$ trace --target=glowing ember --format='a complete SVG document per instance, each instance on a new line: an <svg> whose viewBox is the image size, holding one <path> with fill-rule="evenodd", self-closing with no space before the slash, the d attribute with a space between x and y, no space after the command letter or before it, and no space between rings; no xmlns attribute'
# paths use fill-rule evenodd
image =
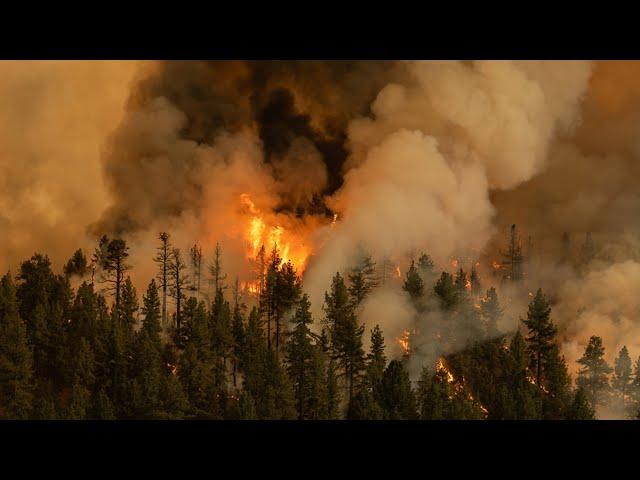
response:
<svg viewBox="0 0 640 480"><path fill-rule="evenodd" d="M407 330L403 330L402 336L397 338L397 341L403 351L403 356L410 356L411 351L409 338L411 333Z"/></svg>
<svg viewBox="0 0 640 480"><path fill-rule="evenodd" d="M396 266L395 268L395 272L396 278L400 279L401 277L401 271L399 266Z"/></svg>
<svg viewBox="0 0 640 480"><path fill-rule="evenodd" d="M470 280L468 278L465 285L466 290L471 291L472 287L472 284Z"/></svg>
<svg viewBox="0 0 640 480"><path fill-rule="evenodd" d="M169 363L166 364L170 370L172 375L176 375L177 373L177 366Z"/></svg>
<svg viewBox="0 0 640 480"><path fill-rule="evenodd" d="M338 214L336 213L334 213L333 218L331 224L332 229L335 225L338 219Z"/></svg>

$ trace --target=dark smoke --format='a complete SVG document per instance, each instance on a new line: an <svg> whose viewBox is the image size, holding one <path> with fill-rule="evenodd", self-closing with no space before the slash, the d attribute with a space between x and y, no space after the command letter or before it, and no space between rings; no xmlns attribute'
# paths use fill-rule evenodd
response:
<svg viewBox="0 0 640 480"><path fill-rule="evenodd" d="M336 191L342 184L342 169L348 154L345 144L347 126L353 118L370 114L370 105L381 87L403 75L403 65L394 62L350 61L167 61L156 65L134 87L128 103L128 116L111 138L103 159L107 183L115 200L99 222L91 227L94 231L124 233L147 228L153 218L181 215L186 209L197 208L204 179L197 177L203 166L198 156L184 151L211 144L220 133L235 133L248 128L261 139L265 163L272 164L286 156L294 143L300 139L310 142L328 171L325 186L298 204L284 197L277 210L301 213L327 213L321 197ZM169 111L166 122L175 124L175 131L165 129L170 138L159 139L157 124L158 110ZM167 163L171 165L171 174L162 178L155 169L166 169ZM281 169L275 176L287 176L287 169ZM275 178L287 184L288 178Z"/></svg>

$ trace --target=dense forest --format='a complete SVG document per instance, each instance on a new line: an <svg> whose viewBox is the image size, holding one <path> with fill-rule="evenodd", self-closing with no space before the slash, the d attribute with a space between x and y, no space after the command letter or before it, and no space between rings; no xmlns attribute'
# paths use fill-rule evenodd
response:
<svg viewBox="0 0 640 480"><path fill-rule="evenodd" d="M626 347L619 352L612 368L606 362L601 338L592 336L580 361L580 369L574 385L561 352L548 298L540 289L533 295L517 331L503 333L497 328L503 309L495 287L480 292L477 271L437 274L427 253L420 255L403 276L403 290L419 312L438 307L447 318L443 328L419 334L444 342L464 332L467 347L441 356L435 363L425 363L417 381L412 382L406 365L414 352L407 339L400 339L406 355L389 359L382 330L377 326L366 332L358 307L379 282L371 256L364 255L359 263L343 275L336 273L325 295L322 319L312 318L310 301L302 289L301 279L291 262L283 262L277 248L267 253L263 247L255 261L257 279L249 306L237 280L228 279L223 268L223 251L217 245L211 265L203 270L202 250L196 245L185 255L172 246L169 233L160 233L156 257L158 276L150 281L141 298L129 277L129 248L125 240L103 236L90 258L79 249L57 275L46 255L36 254L21 264L18 272L4 274L0 283L0 419L324 419L427 420L466 419L594 419L598 405L618 405L630 419L638 416L640 401L640 358L633 364ZM505 262L511 277L519 276L520 252L512 245ZM204 293L203 282L210 284L211 298Z"/></svg>

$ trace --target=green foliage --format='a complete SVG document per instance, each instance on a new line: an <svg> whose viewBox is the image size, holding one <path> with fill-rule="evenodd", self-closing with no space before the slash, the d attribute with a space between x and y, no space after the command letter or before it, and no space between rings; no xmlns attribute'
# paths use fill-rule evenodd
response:
<svg viewBox="0 0 640 480"><path fill-rule="evenodd" d="M588 399L583 387L579 387L576 391L573 399L567 411L566 419L571 420L595 420L595 412Z"/></svg>
<svg viewBox="0 0 640 480"><path fill-rule="evenodd" d="M631 389L632 383L632 363L626 346L623 346L614 362L614 369L611 384L620 398L623 408L627 405L627 397Z"/></svg>
<svg viewBox="0 0 640 480"><path fill-rule="evenodd" d="M16 295L16 289L10 276L7 272L0 281L0 418L9 419L28 419L31 413L32 396L33 354L27 343L27 334L25 325L18 313L18 305Z"/></svg>
<svg viewBox="0 0 640 480"><path fill-rule="evenodd" d="M601 337L596 336L592 336L585 350L585 352L578 362L582 367L578 374L577 381L577 385L584 388L589 401L594 408L598 405L603 405L610 390L609 375L613 370L607 363L604 358L604 348Z"/></svg>
<svg viewBox="0 0 640 480"><path fill-rule="evenodd" d="M453 309L457 303L458 299L458 291L455 287L452 276L446 272L442 272L440 279L436 283L434 287L434 291L440 302L441 308L445 311L449 311Z"/></svg>
<svg viewBox="0 0 640 480"><path fill-rule="evenodd" d="M531 367L535 375L537 385L542 387L543 377L548 365L551 361L551 353L554 347L554 341L557 330L550 318L551 309L548 300L539 288L536 294L530 303L528 308L527 319L522 321L528 329L528 335L526 339L531 357Z"/></svg>
<svg viewBox="0 0 640 480"><path fill-rule="evenodd" d="M348 275L350 284L348 289L354 308L360 305L373 289L378 285L378 281L375 275L375 271L376 265L371 256L360 250L355 266L352 267Z"/></svg>
<svg viewBox="0 0 640 480"><path fill-rule="evenodd" d="M292 320L293 328L289 334L289 339L286 346L286 358L288 363L287 370L292 381L297 410L299 419L307 418L307 413L310 407L314 386L313 380L314 376L313 369L316 365L314 361L314 351L315 347L312 342L312 336L308 326L312 323L310 308L310 303L305 293L300 301L298 307Z"/></svg>
<svg viewBox="0 0 640 480"><path fill-rule="evenodd" d="M66 276L71 276L75 275L79 277L83 277L89 272L89 267L87 259L82 249L78 249L64 266L63 271Z"/></svg>
<svg viewBox="0 0 640 480"><path fill-rule="evenodd" d="M424 292L424 284L423 280L420 276L413 260L407 273L405 281L403 285L403 290L407 292L412 300L416 301L421 298Z"/></svg>
<svg viewBox="0 0 640 480"><path fill-rule="evenodd" d="M417 418L416 403L415 397L411 387L410 379L402 363L397 360L392 360L385 370L378 389L378 398L383 411L384 418L392 420L409 420Z"/></svg>

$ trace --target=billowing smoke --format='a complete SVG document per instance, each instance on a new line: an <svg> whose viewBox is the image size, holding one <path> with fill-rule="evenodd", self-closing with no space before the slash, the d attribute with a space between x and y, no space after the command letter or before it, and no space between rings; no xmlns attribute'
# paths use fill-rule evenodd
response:
<svg viewBox="0 0 640 480"><path fill-rule="evenodd" d="M37 251L49 253L59 269L76 248L92 246L95 239L85 234L87 225L95 221L108 201L108 195L103 185L100 158L105 137L117 126L124 112L125 100L139 66L138 62L97 61L93 62L53 61L1 61L0 66L0 231L0 269L15 271L19 263Z"/></svg>

